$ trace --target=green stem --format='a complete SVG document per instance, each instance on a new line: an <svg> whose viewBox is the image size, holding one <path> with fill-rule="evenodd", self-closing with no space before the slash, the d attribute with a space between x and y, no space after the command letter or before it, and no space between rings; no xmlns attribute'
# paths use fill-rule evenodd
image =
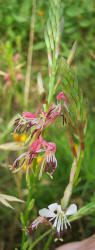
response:
<svg viewBox="0 0 95 250"><path fill-rule="evenodd" d="M54 93L54 91L55 85L54 87L56 72L56 68L57 62L55 58L55 50L53 54L52 68L52 74L50 78L49 85L49 89L48 102L48 106L51 104Z"/></svg>
<svg viewBox="0 0 95 250"><path fill-rule="evenodd" d="M79 175L80 171L83 158L84 154L84 151L81 150L79 159L77 165L77 170L74 177L74 187L77 183L77 182Z"/></svg>
<svg viewBox="0 0 95 250"><path fill-rule="evenodd" d="M50 248L48 248L52 240L53 236L53 234L50 234L50 235L46 244L44 248L44 250L48 250Z"/></svg>
<svg viewBox="0 0 95 250"><path fill-rule="evenodd" d="M33 249L35 245L39 242L46 236L51 232L51 229L50 229L42 235L37 239L36 239L34 243L33 241L33 244L27 249L29 250Z"/></svg>
<svg viewBox="0 0 95 250"><path fill-rule="evenodd" d="M31 187L32 186L28 185L28 194L26 207L24 219L24 227L27 226L28 225L28 221L29 209L28 210L29 206L29 205L33 191L31 191ZM25 230L23 230L22 235L22 241L21 246L21 250L23 250L23 246L25 241ZM25 229L26 228L24 228L24 229Z"/></svg>
<svg viewBox="0 0 95 250"><path fill-rule="evenodd" d="M49 93L48 100L48 104L49 106L52 100L53 96L54 85L55 77L53 74L50 79L49 86Z"/></svg>

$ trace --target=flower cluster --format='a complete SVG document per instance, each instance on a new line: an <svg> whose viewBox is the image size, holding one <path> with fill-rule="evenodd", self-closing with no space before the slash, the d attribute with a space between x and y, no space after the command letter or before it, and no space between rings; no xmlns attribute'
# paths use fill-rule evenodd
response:
<svg viewBox="0 0 95 250"><path fill-rule="evenodd" d="M36 114L34 114L27 112L23 112L22 117L16 119L15 124L13 124L17 127L16 128L14 132L14 133L18 133L18 132L22 133L25 132L29 132L27 131L31 128L33 128L32 132L34 132L31 135L31 139L36 133L37 137L39 137L44 129L49 125L59 116L60 116L61 112L61 108L60 104L57 105L52 107L52 105L50 105L50 107L49 112L43 112L42 109L41 111L39 106L38 110L34 113ZM39 113L40 110L40 115Z"/></svg>
<svg viewBox="0 0 95 250"><path fill-rule="evenodd" d="M16 119L14 124L16 127L14 131L14 135L15 134L21 133L19 134L28 133L29 131L29 137L32 142L29 146L29 148L27 152L25 152L16 159L13 165L14 169L18 167L18 165L21 169L24 165L28 166L32 164L33 160L38 157L38 154L41 154L41 160L39 164L40 166L40 172L39 176L41 177L44 170L52 177L52 175L55 171L57 166L57 161L55 156L56 150L56 145L52 142L46 142L42 137L42 133L44 129L53 123L56 118L62 116L64 119L64 113L63 115L62 109L62 105L68 105L68 102L63 92L61 92L57 97L57 105L55 105L51 104L48 112L45 112L40 109L40 106L34 114L29 112L23 112L22 116ZM61 105L61 100L63 99L65 103Z"/></svg>
<svg viewBox="0 0 95 250"><path fill-rule="evenodd" d="M28 166L31 165L33 161L38 155L40 153L42 154L40 164L39 162L40 168L40 173L39 177L41 177L44 170L44 168L46 172L49 173L50 177L55 172L57 165L57 161L55 155L56 150L56 146L55 144L51 142L47 143L46 141L41 138L43 137L38 137L40 138L33 142L29 148L29 150L18 157L15 161L13 165L13 168L17 168L17 167L19 164L21 169L24 165Z"/></svg>

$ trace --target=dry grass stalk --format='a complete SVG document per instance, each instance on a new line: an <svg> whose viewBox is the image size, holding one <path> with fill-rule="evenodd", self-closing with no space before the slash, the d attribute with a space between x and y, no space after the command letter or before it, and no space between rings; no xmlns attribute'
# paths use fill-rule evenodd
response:
<svg viewBox="0 0 95 250"><path fill-rule="evenodd" d="M32 59L33 53L33 48L34 32L35 18L36 4L36 0L33 0L32 14L31 18L30 31L29 45L28 52L27 67L25 82L24 97L26 107L28 103L29 94L30 86L31 70Z"/></svg>

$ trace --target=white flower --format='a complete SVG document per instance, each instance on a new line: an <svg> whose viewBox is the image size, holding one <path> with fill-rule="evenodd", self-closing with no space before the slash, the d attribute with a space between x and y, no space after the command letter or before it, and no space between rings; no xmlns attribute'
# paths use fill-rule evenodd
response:
<svg viewBox="0 0 95 250"><path fill-rule="evenodd" d="M73 215L73 214L77 213L77 208L76 204L72 204L68 207L66 211L63 211L60 204L59 206L57 203L54 203L50 205L49 204L48 209L46 208L42 208L44 209L39 210L39 214L41 217L50 218L49 221L55 220L54 221L52 227L53 229L57 228L57 232L60 238L60 234L63 230L63 224L67 230L67 228L69 225L70 227L70 223L68 219L67 220L67 216Z"/></svg>

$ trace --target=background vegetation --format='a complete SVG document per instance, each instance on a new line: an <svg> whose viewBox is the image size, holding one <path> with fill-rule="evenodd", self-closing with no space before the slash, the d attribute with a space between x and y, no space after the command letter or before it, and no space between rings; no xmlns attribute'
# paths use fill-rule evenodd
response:
<svg viewBox="0 0 95 250"><path fill-rule="evenodd" d="M31 85L30 89L29 102L27 107L25 107L24 93L26 69L27 65L27 57L29 42L30 25L32 9L32 0L6 0L4 1L0 0L0 108L0 145L9 141L14 141L10 121L17 113L21 113L25 109L29 111L35 111L37 107L40 103L37 86L37 72L41 72L44 79L46 90L48 85L47 78L47 59L46 48L44 40L44 32L48 14L49 4L49 0L37 0L35 18L35 23L33 51L33 60L31 68ZM81 177L80 182L73 195L72 201L75 201L79 207L91 201L95 201L95 155L94 151L95 145L95 128L94 121L95 105L94 101L95 95L95 85L94 81L95 77L95 72L94 68L95 64L95 43L94 38L95 34L94 21L95 2L90 0L79 0L81 1L71 0L67 1L63 0L64 10L64 16L65 22L61 45L64 50L64 57L68 57L71 48L74 41L78 40L78 47L74 61L72 66L77 73L79 80L79 84L83 91L84 96L87 100L88 112L88 119L87 132L85 142L85 155L81 172ZM30 222L35 218L39 209L48 206L48 204L59 200L68 181L70 166L72 159L71 152L67 148L68 143L65 136L64 130L61 126L60 128L56 125L49 131L47 140L49 140L52 134L52 139L57 145L57 149L58 167L52 183L49 177L42 178L41 185L39 185L39 181L37 181L37 187L33 184L33 199L35 194L36 198L33 210L30 216ZM14 175L10 171L8 166L12 164L17 155L17 151L4 150L0 150L0 192L6 194L16 196L25 200L27 192L25 181L25 174L21 175L21 173ZM0 205L0 219L1 223L0 238L0 249L10 249L8 250L19 248L22 230L19 217L20 211L24 210L24 206L20 204L15 204L15 211ZM77 222L72 224L72 232L64 232L64 242L80 240L91 235L95 230L95 212L91 215L84 218ZM22 76L22 80L17 80L16 75L15 66L13 57L17 53L19 53L19 61L18 65L21 65L19 72ZM4 73L7 73L10 72L12 76L12 83L8 85L4 79ZM33 239L40 235L40 230L44 231L44 227L42 227L34 234ZM35 249L41 249L44 244L44 240L37 245ZM61 244L59 243L52 243L52 249Z"/></svg>

